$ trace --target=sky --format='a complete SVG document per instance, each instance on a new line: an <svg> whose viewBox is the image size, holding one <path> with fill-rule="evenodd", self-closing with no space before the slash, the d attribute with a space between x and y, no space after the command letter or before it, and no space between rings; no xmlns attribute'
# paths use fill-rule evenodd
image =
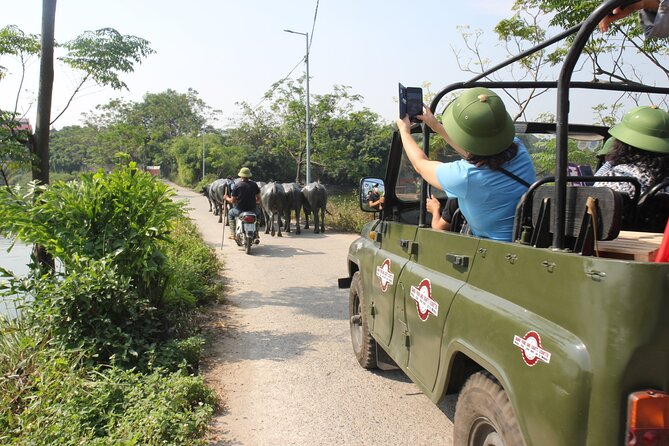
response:
<svg viewBox="0 0 669 446"><path fill-rule="evenodd" d="M121 75L129 89L121 92L95 86L86 89L55 124L54 128L81 123L81 114L118 97L139 102L147 92L156 93L171 89L184 94L192 87L211 108L222 110L222 119L213 125L225 128L238 113L236 102L246 101L254 107L273 83L284 78L304 57L306 50L306 36L284 33L284 29L311 33L317 4L318 8L310 52L310 91L312 95L330 93L335 85L351 86L351 93L363 95L362 105L380 114L384 119L393 120L397 113L397 83L419 86L424 82L431 82L434 90L461 79L450 45L461 42L456 26L463 25L489 30L508 13L512 0L479 0L472 3L428 0L410 2L393 0L251 0L241 1L219 0L117 0L111 1L59 0L56 11L55 39L60 42L73 39L84 31L110 27L125 35L133 35L148 40L156 53L151 55L132 73ZM26 33L41 34L41 0L1 0L0 27L16 25ZM52 117L56 116L64 106L79 78L72 70L56 66ZM0 107L12 109L18 87L18 64L3 57L0 64L10 69L8 77L0 82ZM37 89L39 62L37 57L31 61L26 86L29 92L21 94L20 111L29 110L26 116L34 122ZM303 62L290 76L296 79L305 73ZM431 62L423 64L426 55Z"/></svg>
<svg viewBox="0 0 669 446"><path fill-rule="evenodd" d="M158 93L170 89L185 94L192 87L211 108L222 110L221 120L208 123L221 128L231 126L240 109L235 103L244 101L255 107L274 82L282 79L299 63L291 77L296 79L304 74L305 36L283 32L287 29L312 34L309 64L311 95L331 93L334 85L345 85L364 98L362 104L390 122L397 116L397 83L415 87L429 81L433 93L451 83L469 79L472 75L460 71L452 48L465 48L457 27L463 25L485 31L484 48L493 63L500 63L506 56L504 49L497 45L492 29L499 20L509 16L513 0L480 0L469 2L434 0L399 1L395 0L239 0L116 0L112 1L59 0L56 12L55 38L60 42L71 40L85 31L111 27L123 34L145 38L156 52L135 67L135 72L120 76L129 88L121 92L95 86L88 87L55 123L55 128L82 123L80 115L116 97L139 102L146 93ZM0 27L16 25L26 33L40 34L42 0L1 0ZM52 118L62 110L79 78L71 69L56 66ZM13 109L19 79L16 62L4 57L0 63L11 71L0 83L0 108ZM21 92L19 108L34 123L39 65L38 58L33 58L26 81L27 93ZM540 106L551 107L542 101L536 102Z"/></svg>

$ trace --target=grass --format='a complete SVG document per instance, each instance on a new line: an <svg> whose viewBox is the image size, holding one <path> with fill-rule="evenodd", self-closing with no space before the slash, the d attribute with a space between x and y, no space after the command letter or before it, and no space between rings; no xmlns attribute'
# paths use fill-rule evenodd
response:
<svg viewBox="0 0 669 446"><path fill-rule="evenodd" d="M328 216L327 225L338 231L359 233L364 225L373 219L373 213L363 212L360 208L357 189L347 193L341 193L331 194L328 198L328 210L332 215Z"/></svg>

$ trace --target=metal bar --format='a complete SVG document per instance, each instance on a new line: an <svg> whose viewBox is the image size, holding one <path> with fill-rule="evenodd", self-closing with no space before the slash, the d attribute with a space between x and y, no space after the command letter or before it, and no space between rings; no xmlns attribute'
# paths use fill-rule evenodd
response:
<svg viewBox="0 0 669 446"><path fill-rule="evenodd" d="M421 177L420 204L419 223L419 227L425 227L426 215L426 211L427 189L428 191L427 182ZM429 159L429 151L430 131L429 127L425 124L421 124L422 128L423 140L423 149L425 154ZM439 216L434 216L433 214L432 218L439 218Z"/></svg>
<svg viewBox="0 0 669 446"><path fill-rule="evenodd" d="M566 188L568 140L569 92L571 85L571 79L575 67L582 53L583 49L601 20L618 6L633 3L629 0L608 0L595 9L581 25L563 63L558 80L556 126L556 182L555 191L556 215L555 230L553 238L553 249L564 249L565 243L565 236L564 232L565 226L564 216L566 211Z"/></svg>
<svg viewBox="0 0 669 446"><path fill-rule="evenodd" d="M465 82L466 85L486 77L491 74L509 65L549 46L557 42L562 40L570 35L575 34L580 28L582 24L579 24L558 34L550 39L543 42L499 64L493 67Z"/></svg>

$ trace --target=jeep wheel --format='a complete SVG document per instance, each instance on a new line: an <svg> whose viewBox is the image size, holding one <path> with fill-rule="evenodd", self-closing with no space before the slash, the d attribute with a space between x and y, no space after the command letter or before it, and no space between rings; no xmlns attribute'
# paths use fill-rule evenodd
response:
<svg viewBox="0 0 669 446"><path fill-rule="evenodd" d="M457 401L455 415L453 443L456 446L515 446L524 444L512 406L505 391L493 376L486 372L478 372L470 377L463 387Z"/></svg>
<svg viewBox="0 0 669 446"><path fill-rule="evenodd" d="M349 314L351 337L354 352L359 363L363 368L368 369L376 368L376 343L369 332L368 326L367 315L363 310L362 303L363 299L362 288L359 272L355 272L352 278L349 295Z"/></svg>

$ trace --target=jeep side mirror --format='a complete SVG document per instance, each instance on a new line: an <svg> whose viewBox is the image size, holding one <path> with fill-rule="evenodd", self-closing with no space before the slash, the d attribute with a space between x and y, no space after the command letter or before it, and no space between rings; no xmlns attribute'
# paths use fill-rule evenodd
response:
<svg viewBox="0 0 669 446"><path fill-rule="evenodd" d="M385 192L385 188L383 180L376 178L363 178L360 182L360 206L362 211L369 212L378 212L383 210L384 206Z"/></svg>

